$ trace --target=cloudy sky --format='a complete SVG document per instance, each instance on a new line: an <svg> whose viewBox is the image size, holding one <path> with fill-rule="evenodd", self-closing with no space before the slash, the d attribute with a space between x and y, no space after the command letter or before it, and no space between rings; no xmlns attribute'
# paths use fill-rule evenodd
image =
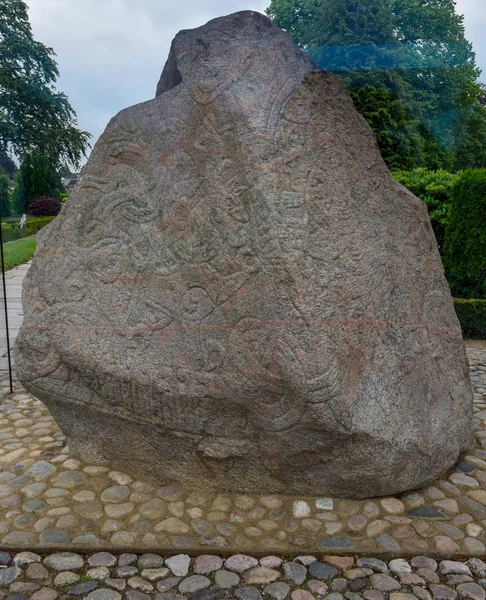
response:
<svg viewBox="0 0 486 600"><path fill-rule="evenodd" d="M55 49L61 74L57 88L65 92L77 113L80 127L93 135L92 142L96 141L111 117L121 109L153 97L156 85L167 56L171 40L178 31L199 26L213 18L241 10L254 10L263 12L271 0L155 0L27 0L35 39ZM478 65L485 71L481 80L486 81L486 8L484 0L457 0L457 10L465 15L466 34L476 52Z"/></svg>

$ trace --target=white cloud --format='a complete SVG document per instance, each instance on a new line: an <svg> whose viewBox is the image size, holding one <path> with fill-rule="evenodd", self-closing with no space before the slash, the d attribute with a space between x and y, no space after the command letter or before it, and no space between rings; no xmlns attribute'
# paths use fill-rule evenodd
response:
<svg viewBox="0 0 486 600"><path fill-rule="evenodd" d="M35 38L55 50L61 75L57 87L66 93L78 115L80 127L91 132L95 141L113 115L123 108L151 98L155 95L156 86L167 57L172 39L179 30L197 27L213 18L241 10L258 10L262 12L269 2L259 0L229 0L187 1L183 4L174 0L26 0Z"/></svg>
<svg viewBox="0 0 486 600"><path fill-rule="evenodd" d="M157 82L167 57L171 41L178 31L199 26L213 18L241 10L255 10L262 13L271 0L187 0L183 3L178 0L27 0L35 38L55 49L61 74L57 87L66 93L78 115L80 127L91 132L95 141L111 117L121 109L153 97ZM483 34L486 27L486 8L483 0L457 0L457 10L465 15L466 34L476 51L478 64L484 71L483 78L486 82L486 39Z"/></svg>
<svg viewBox="0 0 486 600"><path fill-rule="evenodd" d="M464 15L464 20L466 31L466 38L471 42L476 53L477 63L483 72L481 79L486 82L486 40L484 34L486 27L486 6L483 0L457 0L457 12Z"/></svg>

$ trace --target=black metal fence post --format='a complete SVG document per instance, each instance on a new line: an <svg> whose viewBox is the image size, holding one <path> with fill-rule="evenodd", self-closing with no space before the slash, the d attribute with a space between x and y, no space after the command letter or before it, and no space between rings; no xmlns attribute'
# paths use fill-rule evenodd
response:
<svg viewBox="0 0 486 600"><path fill-rule="evenodd" d="M2 274L3 288L4 308L5 314L6 334L7 348L8 362L9 376L10 388L10 392L13 393L12 369L11 360L10 341L8 319L7 298L6 281L5 277L4 258L3 240L1 216L0 214L0 244L1 264Z"/></svg>

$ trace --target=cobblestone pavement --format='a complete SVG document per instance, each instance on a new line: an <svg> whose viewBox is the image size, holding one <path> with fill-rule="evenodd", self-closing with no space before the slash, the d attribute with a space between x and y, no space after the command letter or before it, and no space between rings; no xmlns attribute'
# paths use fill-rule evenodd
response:
<svg viewBox="0 0 486 600"><path fill-rule="evenodd" d="M0 545L3 549L45 551L50 549L88 552L102 550L205 552L292 553L345 553L391 557L424 554L439 556L484 556L486 549L486 348L468 348L474 389L476 444L443 479L424 489L398 496L363 501L271 495L266 496L226 494L184 488L174 483L138 478L134 475L111 470L108 465L86 464L69 455L64 436L43 404L24 392L17 381L14 395L8 395L7 379L0 379L0 392L6 396L0 408ZM451 595L440 600L453 600Z"/></svg>
<svg viewBox="0 0 486 600"><path fill-rule="evenodd" d="M195 560L184 554L164 558L158 554L114 554L102 552L85 556L68 552L56 553L43 557L31 552L22 552L15 555L0 552L0 598L8 600L54 600L58 598L86 598L90 600L165 600L215 600L229 598L240 600L261 600L266 597L276 600L310 600L321 598L328 600L447 600L485 600L486 576L486 564L476 557L464 562L445 560L438 562L426 556L416 556L410 560L394 559L387 563L375 558L362 557L356 560L352 557L303 555L289 561L273 555L260 558L239 554L223 558L217 555L200 555Z"/></svg>

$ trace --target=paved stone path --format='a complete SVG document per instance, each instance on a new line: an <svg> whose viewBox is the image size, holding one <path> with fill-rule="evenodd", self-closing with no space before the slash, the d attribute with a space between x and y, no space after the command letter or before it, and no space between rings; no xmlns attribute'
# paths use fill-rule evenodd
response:
<svg viewBox="0 0 486 600"><path fill-rule="evenodd" d="M5 397L0 407L0 543L4 549L64 549L74 551L116 550L147 551L233 552L284 553L356 553L361 555L390 556L425 554L440 556L484 556L486 548L486 349L474 347L468 349L474 393L476 444L443 479L426 488L398 496L364 501L272 495L219 494L198 489L187 489L168 481L156 481L112 470L106 464L87 464L70 455L64 436L43 404L28 394L15 381L15 394L9 395L6 373L0 381L0 391Z"/></svg>
<svg viewBox="0 0 486 600"><path fill-rule="evenodd" d="M9 325L10 347L12 348L23 320L23 312L21 300L22 281L29 268L31 263L30 262L10 270L5 273L7 293L7 305ZM8 369L7 347L6 336L3 290L2 284L0 281L0 370L4 370Z"/></svg>
<svg viewBox="0 0 486 600"><path fill-rule="evenodd" d="M486 564L476 557L464 562L447 560L437 561L424 556L415 556L411 560L395 559L387 563L375 558L362 557L356 560L352 557L302 555L291 561L272 555L261 558L240 554L223 558L218 555L201 555L194 559L184 554L163 557L159 554L115 554L100 552L86 556L65 552L43 556L30 552L23 552L13 555L0 551L0 597L9 600L54 600L58 598L85 598L89 600L187 600L213 600L235 598L239 600L263 600L264 596L276 600L313 600L319 598L329 600L448 600L485 600L486 576Z"/></svg>

